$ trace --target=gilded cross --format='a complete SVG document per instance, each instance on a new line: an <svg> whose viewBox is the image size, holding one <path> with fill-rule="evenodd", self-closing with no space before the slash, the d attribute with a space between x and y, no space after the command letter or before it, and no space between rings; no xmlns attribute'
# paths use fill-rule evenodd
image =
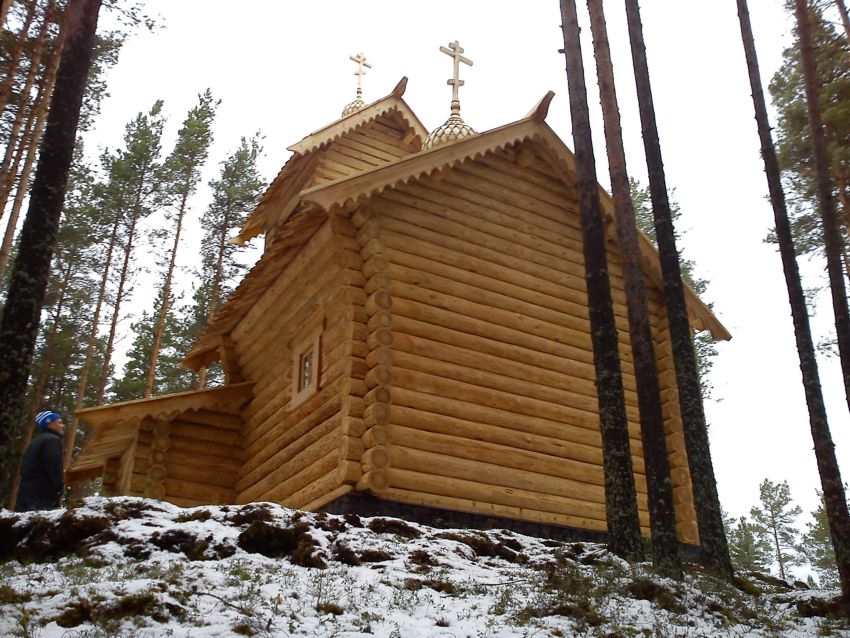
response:
<svg viewBox="0 0 850 638"><path fill-rule="evenodd" d="M459 79L459 66L461 62L470 66L474 63L469 59L463 56L464 49L459 44L457 40L449 44L448 48L441 46L440 49L441 52L448 55L453 58L453 78L448 80L447 84L453 86L452 96L453 108L455 103L459 103L458 91L459 87L464 85L464 81Z"/></svg>
<svg viewBox="0 0 850 638"><path fill-rule="evenodd" d="M355 56L350 56L350 60L356 62L358 65L358 69L354 73L357 77L357 95L359 98L362 94L362 86L361 81L366 72L365 68L372 68L371 64L367 63L366 58L363 53L359 53Z"/></svg>

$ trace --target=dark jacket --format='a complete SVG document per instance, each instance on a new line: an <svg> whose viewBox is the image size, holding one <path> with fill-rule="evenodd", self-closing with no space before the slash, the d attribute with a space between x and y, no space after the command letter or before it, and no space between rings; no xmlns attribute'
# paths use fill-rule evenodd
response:
<svg viewBox="0 0 850 638"><path fill-rule="evenodd" d="M21 479L16 502L16 510L20 512L38 510L51 509L59 506L64 487L63 472L63 441L59 434L51 430L45 430L37 435L31 442L24 454L21 465Z"/></svg>

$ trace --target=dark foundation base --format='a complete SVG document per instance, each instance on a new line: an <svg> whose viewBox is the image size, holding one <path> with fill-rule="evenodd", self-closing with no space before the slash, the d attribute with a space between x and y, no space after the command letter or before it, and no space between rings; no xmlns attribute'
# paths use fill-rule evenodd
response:
<svg viewBox="0 0 850 638"><path fill-rule="evenodd" d="M443 529L506 529L520 534L565 542L588 542L603 543L607 542L607 533L580 529L550 524L536 523L486 515L381 500L371 495L358 495L348 494L329 503L319 510L331 514L356 514L360 516L384 516L398 518L417 523ZM699 562L700 547L680 543L680 550L683 560L690 562Z"/></svg>

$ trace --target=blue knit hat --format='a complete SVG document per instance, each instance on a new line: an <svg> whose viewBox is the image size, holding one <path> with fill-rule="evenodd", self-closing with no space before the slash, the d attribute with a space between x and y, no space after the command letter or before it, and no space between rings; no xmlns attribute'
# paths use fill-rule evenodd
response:
<svg viewBox="0 0 850 638"><path fill-rule="evenodd" d="M39 430L45 430L48 426L48 425L56 420L61 419L61 415L55 412L49 411L43 411L36 415L35 420L37 426Z"/></svg>

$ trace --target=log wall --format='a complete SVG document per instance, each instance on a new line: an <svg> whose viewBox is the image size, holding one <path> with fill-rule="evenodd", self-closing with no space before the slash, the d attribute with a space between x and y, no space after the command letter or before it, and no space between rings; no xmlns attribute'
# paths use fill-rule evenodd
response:
<svg viewBox="0 0 850 638"><path fill-rule="evenodd" d="M231 334L243 377L255 382L253 399L243 411L241 466L235 484L237 503L268 499L291 507L320 506L327 499L344 493L343 486L359 477L346 478L343 461L356 455L362 424L366 345L364 276L353 227L348 219L332 218L323 224ZM292 403L293 372L292 349L302 337L319 327L321 331L317 391L296 405Z"/></svg>
<svg viewBox="0 0 850 638"><path fill-rule="evenodd" d="M597 530L606 530L601 443L576 194L541 161L506 150L464 163L448 171L386 191L352 215L366 277L368 346L363 446L357 489L400 502ZM675 383L670 374L667 330L659 294L651 289L650 305L664 392L667 439L671 456L680 540L697 543L689 476L681 442ZM609 257L641 520L648 534L646 485L620 257L611 243Z"/></svg>

